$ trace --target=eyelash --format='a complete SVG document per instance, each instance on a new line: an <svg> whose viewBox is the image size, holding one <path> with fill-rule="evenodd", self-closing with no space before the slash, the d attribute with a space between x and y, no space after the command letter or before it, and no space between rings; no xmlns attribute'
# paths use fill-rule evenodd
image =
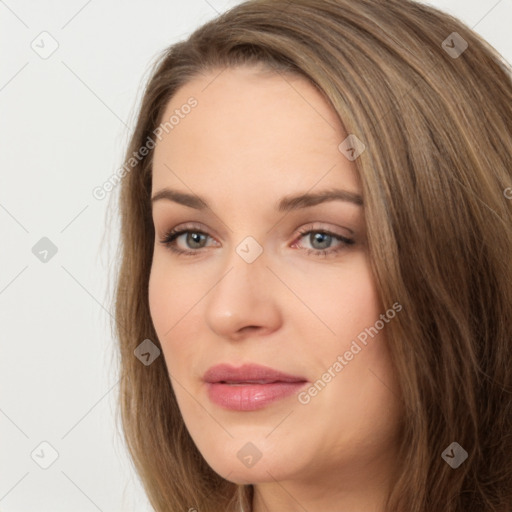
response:
<svg viewBox="0 0 512 512"><path fill-rule="evenodd" d="M186 226L181 229L173 229L164 234L164 238L160 242L171 251L179 255L191 257L197 256L198 254L203 248L195 250L188 250L178 249L176 246L176 239L181 235L187 233L193 233L207 236L208 238L209 235L196 226ZM299 231L298 240L311 233L319 233L330 236L343 243L335 249L325 249L321 250L317 249L305 249L307 255L312 255L320 257L327 257L338 253L348 246L355 244L354 240L345 237L327 230L317 229L303 229Z"/></svg>

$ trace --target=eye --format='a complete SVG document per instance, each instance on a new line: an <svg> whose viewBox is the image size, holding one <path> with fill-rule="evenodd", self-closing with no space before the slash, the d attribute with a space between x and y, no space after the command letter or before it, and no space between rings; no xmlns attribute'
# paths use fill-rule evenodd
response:
<svg viewBox="0 0 512 512"><path fill-rule="evenodd" d="M186 226L180 229L173 229L166 233L160 242L170 250L175 253L191 256L197 255L199 251L197 250L205 247L204 243L208 238L212 238L208 234L202 231L199 227L193 225L191 226ZM177 240L183 236L187 247L188 246L194 250L181 249L178 247Z"/></svg>
<svg viewBox="0 0 512 512"><path fill-rule="evenodd" d="M355 244L354 240L328 230L316 229L312 229L308 230L299 230L300 235L299 240L305 238L309 241L313 248L311 249L306 248L306 254L310 254L323 257L336 254L343 250L348 246ZM339 244L333 248L331 243L335 240ZM295 241L292 247L297 245Z"/></svg>
<svg viewBox="0 0 512 512"><path fill-rule="evenodd" d="M177 254L187 256L196 256L207 246L206 243L211 236L204 232L199 226L193 225L189 225L182 228L168 231L160 242L170 250ZM302 248L302 246L297 244L297 241L304 238L308 239L313 248L303 248L308 255L313 255L323 257L336 254L343 250L348 246L355 244L354 240L328 230L320 229L299 230L300 237L296 238L291 247L293 248L297 247ZM182 236L185 249L178 247L178 241ZM332 247L333 242L337 242L336 246Z"/></svg>

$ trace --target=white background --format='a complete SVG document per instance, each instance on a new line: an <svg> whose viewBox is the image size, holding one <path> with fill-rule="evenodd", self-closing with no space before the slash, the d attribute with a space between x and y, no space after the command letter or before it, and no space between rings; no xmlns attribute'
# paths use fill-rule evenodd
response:
<svg viewBox="0 0 512 512"><path fill-rule="evenodd" d="M238 2L221 0L162 0L144 1L96 0L50 1L0 0L0 139L2 143L0 203L0 313L1 337L0 386L0 511L75 512L151 510L125 451L114 414L118 389L117 365L109 326L113 309L109 299L114 276L111 269L118 238L118 224L107 217L109 198L96 200L91 191L102 184L119 168L145 80L156 55L165 47L187 36L195 28ZM508 61L512 61L510 26L512 19L512 0L439 0L428 2L456 16L486 38ZM44 60L30 46L46 30L58 43L57 51ZM56 255L43 264L32 252L33 245L46 236L58 247ZM50 448L38 447L43 440L53 445L59 456L48 469L42 469L30 456L43 462L50 457ZM51 40L45 39L45 48L50 48Z"/></svg>

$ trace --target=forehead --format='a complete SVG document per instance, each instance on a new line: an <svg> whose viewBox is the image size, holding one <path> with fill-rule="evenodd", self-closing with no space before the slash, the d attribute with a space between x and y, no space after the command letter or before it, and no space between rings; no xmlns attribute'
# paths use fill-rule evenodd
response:
<svg viewBox="0 0 512 512"><path fill-rule="evenodd" d="M178 90L167 106L161 121L164 123L173 117L172 127L165 131L156 145L153 161L153 190L166 186L184 186L179 180L182 176L191 187L204 191L206 186L223 185L234 192L250 186L268 192L275 187L282 187L284 191L292 186L310 189L320 178L325 186L343 186L356 192L359 186L355 166L339 151L338 146L347 136L336 113L318 90L303 77L266 72L262 74L257 68L247 66L213 71L193 79ZM196 102L193 108L187 107L192 97Z"/></svg>

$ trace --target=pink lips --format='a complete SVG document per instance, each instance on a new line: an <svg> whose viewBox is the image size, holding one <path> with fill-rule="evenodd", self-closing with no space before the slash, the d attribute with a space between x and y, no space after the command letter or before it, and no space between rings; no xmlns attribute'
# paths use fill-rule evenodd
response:
<svg viewBox="0 0 512 512"><path fill-rule="evenodd" d="M204 375L203 379L207 386L208 395L211 401L220 406L230 410L249 411L260 409L277 400L287 397L302 388L307 381L304 377L290 375L264 366L249 364L238 368L225 364L221 364L210 368Z"/></svg>

